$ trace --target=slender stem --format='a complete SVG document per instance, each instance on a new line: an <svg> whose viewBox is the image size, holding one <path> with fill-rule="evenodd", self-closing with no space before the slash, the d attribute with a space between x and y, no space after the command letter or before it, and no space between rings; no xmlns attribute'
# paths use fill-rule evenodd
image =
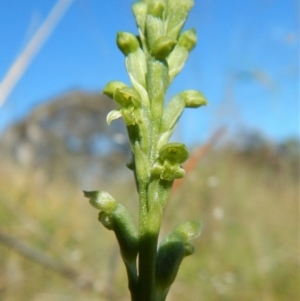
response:
<svg viewBox="0 0 300 301"><path fill-rule="evenodd" d="M139 301L155 301L155 274L156 258L157 246L158 232L157 230L153 231L153 224L151 220L151 212L148 206L148 180L146 184L144 181L139 181L140 206L139 211L139 226L140 230L139 247Z"/></svg>
<svg viewBox="0 0 300 301"><path fill-rule="evenodd" d="M155 272L156 260L157 238L158 236L155 234L147 232L140 236L139 260L139 291L140 297L139 301L156 301L155 282Z"/></svg>
<svg viewBox="0 0 300 301"><path fill-rule="evenodd" d="M139 185L140 203L140 227L139 250L139 301L156 301L155 275L158 238L161 220L161 209L159 204L156 208L154 204L154 194L149 193L150 178L149 174L147 178L147 183L140 181L138 181L144 185ZM150 112L150 125L148 128L149 145L147 157L149 167L151 168L157 155L157 138L162 116L164 94L165 90L161 80L162 69L166 67L160 63L156 63L152 58L148 57L149 61L148 64L149 72L147 80L149 97L151 105Z"/></svg>

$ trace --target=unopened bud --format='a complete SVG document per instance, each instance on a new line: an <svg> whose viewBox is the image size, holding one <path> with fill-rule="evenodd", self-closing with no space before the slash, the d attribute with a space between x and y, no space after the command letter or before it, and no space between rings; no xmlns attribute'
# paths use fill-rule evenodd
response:
<svg viewBox="0 0 300 301"><path fill-rule="evenodd" d="M197 38L195 29L191 29L184 31L179 37L178 41L178 45L183 47L190 52L195 46L197 41Z"/></svg>
<svg viewBox="0 0 300 301"><path fill-rule="evenodd" d="M182 97L183 96L185 103L185 107L190 108L196 108L205 105L209 104L208 103L205 97L201 92L194 90L188 90L181 93Z"/></svg>
<svg viewBox="0 0 300 301"><path fill-rule="evenodd" d="M84 191L84 196L88 198L91 205L97 209L98 209L105 212L110 212L117 206L117 202L115 200L111 195L106 192L102 191Z"/></svg>
<svg viewBox="0 0 300 301"><path fill-rule="evenodd" d="M137 37L130 33L126 32L118 32L116 42L117 40L117 45L119 48L123 53L123 54L127 56L129 54L136 51L140 46L139 42L137 38Z"/></svg>
<svg viewBox="0 0 300 301"><path fill-rule="evenodd" d="M158 1L152 1L148 4L148 8L147 13L159 18L163 17L162 16L163 11L165 7L164 2L160 0L156 0Z"/></svg>
<svg viewBox="0 0 300 301"><path fill-rule="evenodd" d="M113 98L113 96L115 92L118 88L120 89L127 86L125 83L118 81L112 81L107 84L102 92L104 94L111 98Z"/></svg>
<svg viewBox="0 0 300 301"><path fill-rule="evenodd" d="M155 41L151 50L151 54L157 59L161 60L166 58L174 48L176 44L176 40L167 36L162 36Z"/></svg>

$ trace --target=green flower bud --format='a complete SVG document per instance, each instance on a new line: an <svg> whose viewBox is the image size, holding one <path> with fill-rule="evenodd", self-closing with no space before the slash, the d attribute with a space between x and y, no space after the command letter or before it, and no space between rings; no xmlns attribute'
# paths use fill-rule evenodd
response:
<svg viewBox="0 0 300 301"><path fill-rule="evenodd" d="M119 81L112 81L107 84L102 92L104 94L111 98L113 98L113 96L116 90L116 89L120 88L118 89L128 86L124 83Z"/></svg>
<svg viewBox="0 0 300 301"><path fill-rule="evenodd" d="M183 96L185 103L185 107L190 108L197 108L201 106L207 105L208 103L206 99L203 94L198 91L194 90L188 90L181 93L182 97Z"/></svg>
<svg viewBox="0 0 300 301"><path fill-rule="evenodd" d="M139 42L136 36L128 32L118 32L116 42L117 40L117 45L119 49L123 52L123 54L127 56L129 54L136 51L140 46Z"/></svg>
<svg viewBox="0 0 300 301"><path fill-rule="evenodd" d="M164 1L158 0L154 1L152 1L148 4L148 8L147 13L159 18L162 18L162 14L164 10L165 6Z"/></svg>
<svg viewBox="0 0 300 301"><path fill-rule="evenodd" d="M197 38L195 29L190 29L186 31L185 31L180 35L178 40L178 44L186 49L190 52L195 46L197 41Z"/></svg>
<svg viewBox="0 0 300 301"><path fill-rule="evenodd" d="M140 107L141 105L141 98L139 94L135 89L129 87L126 87L119 89L120 88L116 89L116 90L114 94L114 98L118 104L119 104L123 107L130 107L128 106Z"/></svg>
<svg viewBox="0 0 300 301"><path fill-rule="evenodd" d="M151 53L156 59L161 60L166 58L174 48L176 44L176 40L170 37L166 36L161 36L163 37L159 37L154 43L151 50Z"/></svg>
<svg viewBox="0 0 300 301"><path fill-rule="evenodd" d="M89 201L92 206L95 207L95 208L108 213L115 209L117 205L117 203L113 197L109 194L107 192L101 191L83 191L85 197L89 198Z"/></svg>

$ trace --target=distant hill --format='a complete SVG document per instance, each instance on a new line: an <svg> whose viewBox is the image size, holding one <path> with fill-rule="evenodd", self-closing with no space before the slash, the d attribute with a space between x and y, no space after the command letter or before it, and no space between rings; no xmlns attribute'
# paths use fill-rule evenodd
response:
<svg viewBox="0 0 300 301"><path fill-rule="evenodd" d="M114 101L99 93L92 93L76 90L61 95L34 109L26 119L6 130L0 140L1 155L11 159L16 163L27 168L41 168L51 175L59 170L77 179L85 175L98 175L109 177L122 166L126 163L129 157L130 151L126 136L126 131L122 120L115 120L109 127L106 122L106 114L117 106Z"/></svg>

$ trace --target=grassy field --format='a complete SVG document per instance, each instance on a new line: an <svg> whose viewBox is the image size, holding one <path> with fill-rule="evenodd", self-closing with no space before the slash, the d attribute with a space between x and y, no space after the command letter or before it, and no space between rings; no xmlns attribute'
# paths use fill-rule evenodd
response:
<svg viewBox="0 0 300 301"><path fill-rule="evenodd" d="M299 179L296 167L280 157L275 160L259 160L255 157L240 156L230 151L219 151L208 154L186 178L184 182L172 196L166 209L162 231L162 235L166 234L180 221L188 219L199 219L203 221L203 230L201 236L195 241L196 253L185 259L169 297L169 301L189 300L198 301L275 301L300 300L299 283ZM2 161L0 173L0 232L21 242L21 249L27 246L29 251L34 255L40 254L61 266L67 266L75 271L69 273L57 272L23 256L13 247L0 243L0 301L15 301L120 300L129 300L125 272L118 255L118 250L113 233L105 229L97 220L97 211L91 207L83 197L82 188L71 183L65 178L58 175L50 182L45 180L42 172L20 169L8 162ZM122 181L106 183L100 180L97 189L104 189L110 193L120 202L126 205L133 214L137 209L137 197L133 182L127 178Z"/></svg>

